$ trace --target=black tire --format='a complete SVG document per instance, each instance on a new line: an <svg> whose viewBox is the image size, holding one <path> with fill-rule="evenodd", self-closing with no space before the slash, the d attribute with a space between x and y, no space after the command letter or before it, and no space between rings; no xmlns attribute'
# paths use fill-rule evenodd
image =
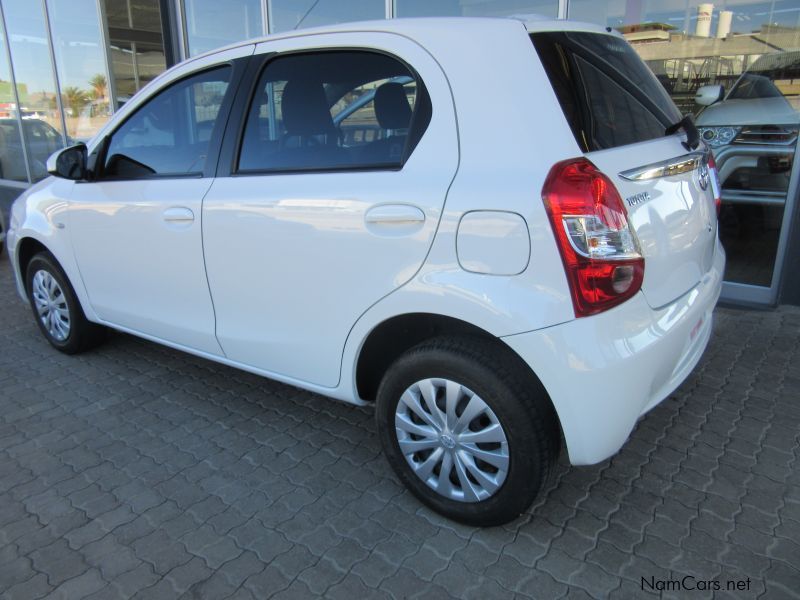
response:
<svg viewBox="0 0 800 600"><path fill-rule="evenodd" d="M442 515L459 522L481 526L501 525L515 519L529 507L546 483L560 448L560 429L551 403L543 387L516 355L509 349L472 337L441 337L424 342L403 354L390 368L382 381L377 394L376 409L377 427L387 459L402 482L425 504ZM429 378L440 378L455 381L478 395L492 410L504 431L508 445L508 467L504 482L492 495L480 501L466 502L445 497L428 486L412 469L401 451L395 426L395 413L402 394L413 384Z"/></svg>
<svg viewBox="0 0 800 600"><path fill-rule="evenodd" d="M91 349L103 341L106 335L106 329L87 320L72 286L63 270L50 252L43 251L35 255L30 261L26 270L26 289L35 321L43 335L53 347L66 354L75 354ZM33 292L34 278L39 271L44 271L54 279L62 292L59 296L65 305L69 316L69 326L68 335L63 339L59 339L50 332L38 312Z"/></svg>

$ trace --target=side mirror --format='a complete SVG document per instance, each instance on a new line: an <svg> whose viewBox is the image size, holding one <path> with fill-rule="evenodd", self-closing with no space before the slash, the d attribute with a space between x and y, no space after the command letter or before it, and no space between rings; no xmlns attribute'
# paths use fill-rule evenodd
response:
<svg viewBox="0 0 800 600"><path fill-rule="evenodd" d="M76 180L81 180L86 178L87 173L86 169L87 149L86 144L80 143L76 145L64 148L52 154L47 160L46 166L48 173L65 179Z"/></svg>
<svg viewBox="0 0 800 600"><path fill-rule="evenodd" d="M709 106L721 100L724 96L724 87L721 85L706 85L698 88L694 99L695 103L704 106Z"/></svg>

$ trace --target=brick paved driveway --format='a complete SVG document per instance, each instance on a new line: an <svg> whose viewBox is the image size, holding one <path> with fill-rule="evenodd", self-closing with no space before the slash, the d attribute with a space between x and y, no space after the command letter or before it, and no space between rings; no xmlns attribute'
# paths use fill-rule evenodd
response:
<svg viewBox="0 0 800 600"><path fill-rule="evenodd" d="M449 523L419 505L397 482L381 455L371 413L123 335L116 335L100 350L78 357L65 357L47 347L13 290L6 256L0 260L0 597L13 598L192 598L328 597L353 599L390 597L473 598L642 597L642 577L655 584L671 579L740 581L750 589L717 597L800 597L800 450L800 309L781 309L774 312L717 311L716 335L699 370L668 400L646 417L618 457L589 469L560 466L544 499L519 521L502 528L479 530Z"/></svg>

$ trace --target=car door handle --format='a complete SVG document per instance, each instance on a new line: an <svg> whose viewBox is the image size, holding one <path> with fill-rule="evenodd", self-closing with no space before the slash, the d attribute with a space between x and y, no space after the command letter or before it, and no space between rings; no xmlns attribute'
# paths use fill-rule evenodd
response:
<svg viewBox="0 0 800 600"><path fill-rule="evenodd" d="M420 209L411 205L382 205L370 209L365 216L365 221L369 224L405 225L412 224L421 223L425 221L425 213Z"/></svg>
<svg viewBox="0 0 800 600"><path fill-rule="evenodd" d="M184 207L172 207L165 210L162 215L164 220L168 223L188 223L194 221L194 214L191 209Z"/></svg>

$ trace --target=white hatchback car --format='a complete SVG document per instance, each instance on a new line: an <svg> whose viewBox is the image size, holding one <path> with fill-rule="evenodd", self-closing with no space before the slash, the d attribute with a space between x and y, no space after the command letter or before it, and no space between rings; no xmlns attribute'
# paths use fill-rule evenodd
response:
<svg viewBox="0 0 800 600"><path fill-rule="evenodd" d="M500 19L410 19L353 24L283 34L244 43L187 61L164 73L129 101L89 144L57 152L47 165L54 176L30 188L14 205L8 243L21 295L29 302L43 335L58 349L71 354L96 344L106 326L355 404L373 403L386 456L399 477L422 501L453 519L484 525L506 522L526 509L542 486L564 440L573 465L604 461L624 444L638 418L670 394L688 376L708 343L725 260L717 235L715 172L691 122L683 119L658 82L621 36L600 27L567 22Z"/></svg>

